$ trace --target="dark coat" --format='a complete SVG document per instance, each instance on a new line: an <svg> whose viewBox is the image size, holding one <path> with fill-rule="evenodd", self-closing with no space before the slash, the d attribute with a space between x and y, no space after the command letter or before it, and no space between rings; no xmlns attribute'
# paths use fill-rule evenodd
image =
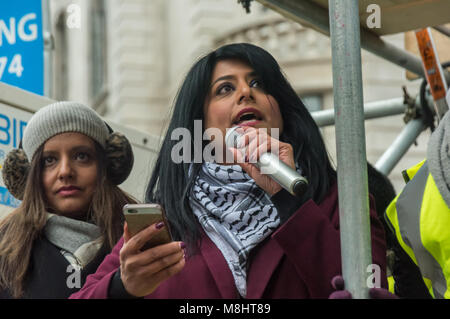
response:
<svg viewBox="0 0 450 319"><path fill-rule="evenodd" d="M34 241L33 248L24 290L24 294L21 298L28 299L65 299L80 289L86 280L87 275L95 272L97 268L103 260L108 252L104 246L99 252L95 258L79 273L81 285L77 286L77 282L75 270L69 267L69 263L61 253L59 248L50 243L44 236ZM9 291L0 290L0 299L10 299L12 297ZM68 287L76 285L71 289ZM67 283L69 278L69 286Z"/></svg>
<svg viewBox="0 0 450 319"><path fill-rule="evenodd" d="M271 236L254 248L250 256L247 278L247 298L327 298L333 291L330 281L333 277L342 273L341 266L339 224L337 188L335 184L330 190L326 198L318 205L312 200L308 200L289 217ZM232 274L221 252L207 236L203 234L199 253L188 258L182 271L164 282L151 294L145 298L239 298ZM111 278L118 278L115 274L120 266L119 253L123 243L123 238L105 259L95 274L89 276L84 287L70 298L106 298L110 296L109 289ZM382 271L381 278L383 288L387 288L386 270L386 249L383 228L377 217L372 200L370 212L373 262L379 265Z"/></svg>

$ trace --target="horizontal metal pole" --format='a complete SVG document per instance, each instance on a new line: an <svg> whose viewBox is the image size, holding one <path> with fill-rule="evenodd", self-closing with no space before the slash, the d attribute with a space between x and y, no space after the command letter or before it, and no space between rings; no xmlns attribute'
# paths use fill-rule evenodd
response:
<svg viewBox="0 0 450 319"><path fill-rule="evenodd" d="M302 24L308 24L318 31L326 35L330 36L328 10L311 1L305 0L257 0L257 1L292 20ZM363 28L360 28L361 43L361 47L370 52L383 58L424 78L424 72L421 60L413 54L405 50L399 48L385 41L375 34ZM450 72L444 70L444 74L447 82L450 82Z"/></svg>
<svg viewBox="0 0 450 319"><path fill-rule="evenodd" d="M391 145L384 153L376 163L375 166L376 169L387 176L397 164L424 129L426 129L426 125L422 118L418 118L412 120L407 124L394 141Z"/></svg>
<svg viewBox="0 0 450 319"><path fill-rule="evenodd" d="M404 113L407 106L404 102L404 98L395 98L393 99L385 100L367 103L364 107L364 118L369 119L378 118L388 116L396 115ZM328 109L326 110L318 111L311 113L312 116L316 123L320 127L334 125L335 120L334 115L334 109Z"/></svg>
<svg viewBox="0 0 450 319"><path fill-rule="evenodd" d="M447 36L448 37L450 37L450 28L449 28L445 26L436 26L432 28L434 28L434 29Z"/></svg>

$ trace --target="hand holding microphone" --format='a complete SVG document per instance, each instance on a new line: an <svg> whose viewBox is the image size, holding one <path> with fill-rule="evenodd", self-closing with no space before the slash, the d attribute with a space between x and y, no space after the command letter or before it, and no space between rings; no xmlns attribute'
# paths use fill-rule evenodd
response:
<svg viewBox="0 0 450 319"><path fill-rule="evenodd" d="M227 130L225 141L226 146L230 149L238 163L255 181L255 182L271 196L284 188L293 195L301 196L307 190L308 181L296 171L293 153L293 149L291 145L274 139L263 130L259 130L252 127L239 127L238 126ZM278 156L271 152L273 144L278 146Z"/></svg>

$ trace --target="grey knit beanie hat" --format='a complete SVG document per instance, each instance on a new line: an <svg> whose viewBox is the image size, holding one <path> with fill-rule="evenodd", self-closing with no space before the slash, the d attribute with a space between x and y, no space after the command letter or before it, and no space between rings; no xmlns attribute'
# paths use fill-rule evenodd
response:
<svg viewBox="0 0 450 319"><path fill-rule="evenodd" d="M91 138L96 141L104 148L109 134L109 130L105 123L94 110L82 104L69 101L64 101L51 104L41 109L35 113L27 125L23 135L22 146L29 160L31 160L37 149L50 138L58 134L68 132L76 132L81 133Z"/></svg>
<svg viewBox="0 0 450 319"><path fill-rule="evenodd" d="M86 106L79 103L66 101L54 103L44 107L34 114L26 126L22 140L22 146L9 152L3 162L2 173L3 180L8 190L15 198L22 200L24 194L28 173L30 170L30 163L38 148L55 135L67 132L76 132L84 134L100 144L105 152L105 157L106 171L108 178L113 184L118 185L125 181L129 175L133 166L134 160L133 150L129 141L124 135L118 132L113 132L94 110Z"/></svg>

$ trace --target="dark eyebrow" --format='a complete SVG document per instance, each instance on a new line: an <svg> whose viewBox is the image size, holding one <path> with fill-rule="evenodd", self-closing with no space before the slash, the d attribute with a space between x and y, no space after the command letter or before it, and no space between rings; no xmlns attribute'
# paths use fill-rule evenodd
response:
<svg viewBox="0 0 450 319"><path fill-rule="evenodd" d="M93 152L95 155L95 148L85 145L78 145L80 146L76 146L70 149L70 152L76 153L77 152ZM43 151L43 155L46 156L55 155L59 153L57 152L59 151L50 149L51 150Z"/></svg>
<svg viewBox="0 0 450 319"><path fill-rule="evenodd" d="M93 148L89 146L83 145L79 145L81 146L76 146L71 149L72 152L77 152L81 151L88 152L94 152L95 154L95 148Z"/></svg>
<svg viewBox="0 0 450 319"><path fill-rule="evenodd" d="M230 75L225 75L227 76L223 76L216 79L211 85L211 87L213 87L215 83L216 83L223 80L229 80L234 78L234 76Z"/></svg>
<svg viewBox="0 0 450 319"><path fill-rule="evenodd" d="M234 78L234 76L232 75L226 75L221 77L220 77L215 80L211 85L211 87L213 87L215 83L216 83L223 80L229 80ZM246 75L246 77L250 76L254 77L252 76L257 76L256 72L254 71L250 72Z"/></svg>
<svg viewBox="0 0 450 319"><path fill-rule="evenodd" d="M43 151L42 154L44 157L47 156L54 155L58 152L50 150L48 151Z"/></svg>

